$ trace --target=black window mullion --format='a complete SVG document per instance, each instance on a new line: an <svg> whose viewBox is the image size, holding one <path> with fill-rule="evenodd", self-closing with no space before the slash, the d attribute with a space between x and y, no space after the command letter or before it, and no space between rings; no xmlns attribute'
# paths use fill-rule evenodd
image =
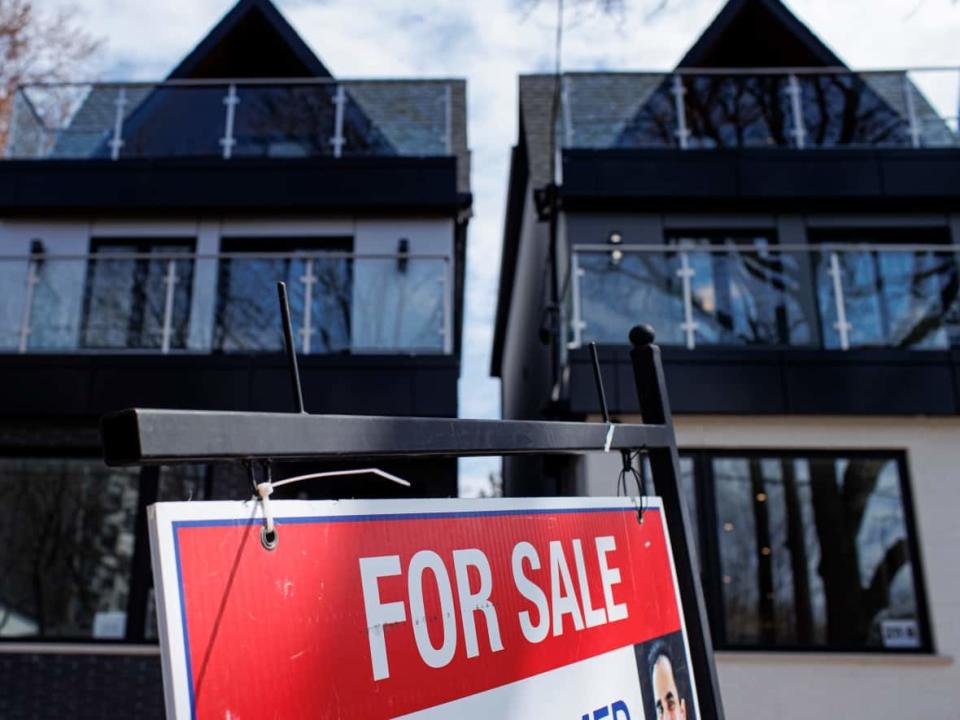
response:
<svg viewBox="0 0 960 720"><path fill-rule="evenodd" d="M698 489L699 517L701 532L700 554L702 579L708 614L715 645L719 648L724 648L726 644L726 632L722 585L722 568L719 547L718 520L712 465L709 453L701 451L695 454L695 474Z"/></svg>
<svg viewBox="0 0 960 720"><path fill-rule="evenodd" d="M896 459L900 480L900 489L903 506L912 576L916 601L919 628L921 636L921 649L931 653L936 651L931 622L929 616L925 577L920 552L920 542L919 531L916 523L911 481L905 453L898 453Z"/></svg>
<svg viewBox="0 0 960 720"><path fill-rule="evenodd" d="M134 549L130 573L130 587L127 606L127 618L125 640L129 642L145 642L145 632L148 600L152 582L146 507L157 501L160 469L156 466L145 466L140 471L138 500L135 524L135 534Z"/></svg>

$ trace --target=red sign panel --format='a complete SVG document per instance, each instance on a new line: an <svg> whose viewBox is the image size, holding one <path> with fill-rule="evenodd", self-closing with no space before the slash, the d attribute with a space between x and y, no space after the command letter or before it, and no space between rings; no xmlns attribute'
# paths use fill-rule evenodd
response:
<svg viewBox="0 0 960 720"><path fill-rule="evenodd" d="M547 500L272 502L280 540L270 551L260 543L261 515L257 503L169 503L151 507L151 528L169 718L469 718L560 717L632 720L656 716L660 707L682 704L687 718L696 717L694 685L665 524L657 499L649 499L641 523L633 500L572 498Z"/></svg>

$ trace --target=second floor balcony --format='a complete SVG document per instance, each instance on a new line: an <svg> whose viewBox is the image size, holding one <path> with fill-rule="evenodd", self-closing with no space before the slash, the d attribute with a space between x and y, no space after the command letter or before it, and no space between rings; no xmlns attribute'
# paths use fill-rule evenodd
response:
<svg viewBox="0 0 960 720"><path fill-rule="evenodd" d="M960 344L960 246L945 244L843 243L826 241L807 245L780 245L760 239L689 239L660 245L574 245L566 287L567 347L574 349L590 342L623 344L630 328L640 320L655 327L659 344L690 349L709 347L752 347L845 350L864 348L896 348L908 350L947 350Z"/></svg>
<svg viewBox="0 0 960 720"><path fill-rule="evenodd" d="M449 80L367 80L299 79L261 80L173 80L151 83L64 83L20 86L15 96L5 155L10 159L110 159L190 157L262 158L406 156L413 157L466 156L464 82Z"/></svg>
<svg viewBox="0 0 960 720"><path fill-rule="evenodd" d="M105 245L84 256L45 255L40 247L29 257L0 257L0 353L241 353L280 352L282 336L275 284L281 280L287 284L298 351L303 353L450 354L454 351L453 308L453 275L449 256L400 253L380 256L345 252L230 252L207 256L167 243L150 248Z"/></svg>

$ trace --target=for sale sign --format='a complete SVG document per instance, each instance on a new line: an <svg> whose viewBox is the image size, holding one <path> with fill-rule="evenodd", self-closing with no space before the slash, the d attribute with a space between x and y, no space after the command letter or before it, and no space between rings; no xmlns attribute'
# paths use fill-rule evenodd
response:
<svg viewBox="0 0 960 720"><path fill-rule="evenodd" d="M551 718L629 720L660 717L697 718L696 695L675 572L661 506L656 498L645 499L641 523L636 502L625 498L560 498L523 500L277 501L271 503L280 541L272 551L261 545L262 512L257 502L162 503L149 508L168 717L174 718L418 718Z"/></svg>

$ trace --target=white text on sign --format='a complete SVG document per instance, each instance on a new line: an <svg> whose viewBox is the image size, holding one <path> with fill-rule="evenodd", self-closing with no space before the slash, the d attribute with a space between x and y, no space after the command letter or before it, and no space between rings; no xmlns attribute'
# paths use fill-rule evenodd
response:
<svg viewBox="0 0 960 720"><path fill-rule="evenodd" d="M359 558L359 564L373 675L375 681L390 677L385 625L410 622L420 659L430 668L443 668L452 661L457 650L458 630L453 593L457 594L466 655L473 658L481 653L477 634L476 615L482 612L487 630L486 644L492 653L503 650L497 609L491 600L493 581L490 564L485 554L477 548L455 549L448 561L432 550L421 550L412 556L406 568L402 567L399 554ZM594 559L587 560L581 539L572 539L567 547L559 541L550 541L547 562L549 572L538 582L543 565L536 548L529 542L517 542L511 553L512 578L517 592L533 606L533 610L523 610L516 615L522 635L529 643L540 643L549 636L560 636L571 627L576 632L628 618L627 605L614 602L613 587L621 582L620 569L610 566L607 555L617 549L612 535L594 538ZM427 628L422 585L428 570L439 596L442 631L440 644L434 645ZM383 601L380 590L379 578L406 575L407 600ZM589 577L592 573L599 577L603 598L591 597ZM479 587L472 589L469 581L471 568L479 579ZM447 562L452 566L453 581Z"/></svg>

